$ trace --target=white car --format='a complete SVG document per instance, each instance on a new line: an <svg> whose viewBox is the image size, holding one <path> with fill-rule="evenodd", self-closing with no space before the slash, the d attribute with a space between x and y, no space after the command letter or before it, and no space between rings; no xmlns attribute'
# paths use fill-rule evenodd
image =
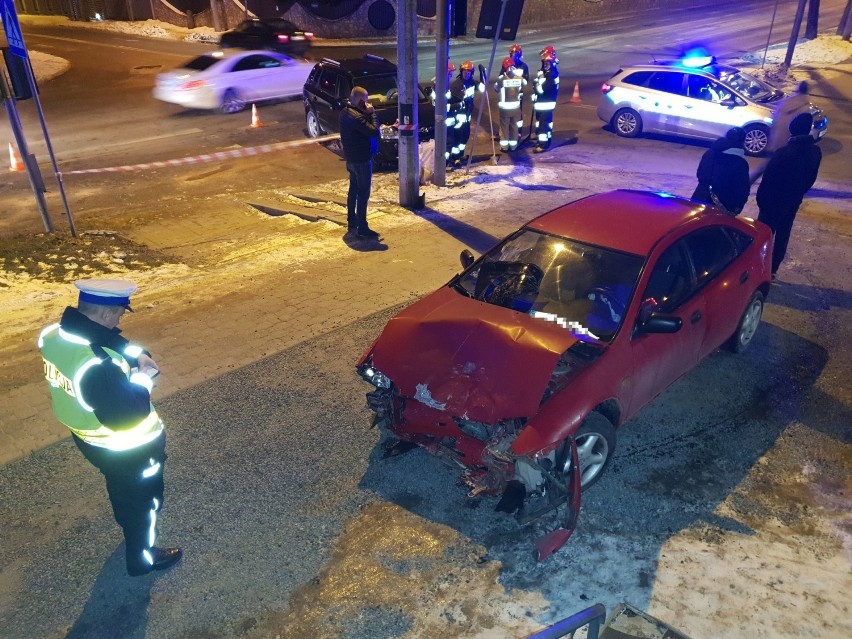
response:
<svg viewBox="0 0 852 639"><path fill-rule="evenodd" d="M156 99L193 109L218 109L225 113L241 112L249 103L300 96L306 79L313 67L313 63L274 52L229 50L211 52L190 60L180 67L171 71L158 74L153 94Z"/></svg>

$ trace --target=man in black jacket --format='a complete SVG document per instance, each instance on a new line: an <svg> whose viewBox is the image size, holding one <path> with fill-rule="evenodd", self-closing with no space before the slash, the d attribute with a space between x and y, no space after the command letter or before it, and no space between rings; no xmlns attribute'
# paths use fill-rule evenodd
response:
<svg viewBox="0 0 852 639"><path fill-rule="evenodd" d="M756 196L759 212L758 220L765 223L772 228L775 236L771 270L774 277L785 255L794 220L805 194L815 183L821 161L821 151L810 134L814 119L809 112L797 115L790 123L789 130L791 136L787 144L775 152L767 164Z"/></svg>
<svg viewBox="0 0 852 639"><path fill-rule="evenodd" d="M372 173L372 158L378 150L378 140L380 136L380 127L374 108L368 101L368 93L364 88L357 86L351 90L349 103L341 112L339 120L341 141L350 181L347 202L347 211L348 231L357 233L361 239L377 239L381 236L367 226L367 207L371 189Z"/></svg>
<svg viewBox="0 0 852 639"><path fill-rule="evenodd" d="M748 198L750 189L749 166L744 156L745 130L739 127L732 127L723 138L717 139L703 155L697 170L698 184L691 199L714 205L729 214L736 215L741 212Z"/></svg>

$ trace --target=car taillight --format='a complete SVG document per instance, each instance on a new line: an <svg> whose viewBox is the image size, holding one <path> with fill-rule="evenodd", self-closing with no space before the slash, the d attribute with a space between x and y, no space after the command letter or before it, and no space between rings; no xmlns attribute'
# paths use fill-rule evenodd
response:
<svg viewBox="0 0 852 639"><path fill-rule="evenodd" d="M305 32L304 35L305 38L309 40L313 40L315 36L314 35L312 32Z"/></svg>
<svg viewBox="0 0 852 639"><path fill-rule="evenodd" d="M198 81L191 81L183 84L178 87L182 90L195 90L204 87L208 84L204 81L196 80Z"/></svg>
<svg viewBox="0 0 852 639"><path fill-rule="evenodd" d="M601 89L602 93L606 94L611 91L614 87L608 83L604 82L601 87Z"/></svg>
<svg viewBox="0 0 852 639"><path fill-rule="evenodd" d="M288 35L283 34L279 34L277 37L278 41L284 43L288 42L290 38Z"/></svg>

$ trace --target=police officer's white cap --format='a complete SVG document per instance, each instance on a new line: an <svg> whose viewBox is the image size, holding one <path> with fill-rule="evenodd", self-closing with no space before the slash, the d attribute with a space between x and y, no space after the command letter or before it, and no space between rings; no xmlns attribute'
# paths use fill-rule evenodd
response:
<svg viewBox="0 0 852 639"><path fill-rule="evenodd" d="M122 306L132 312L130 305L130 297L138 288L136 284L127 280L105 279L84 279L76 281L74 285L80 292L78 301L107 306Z"/></svg>

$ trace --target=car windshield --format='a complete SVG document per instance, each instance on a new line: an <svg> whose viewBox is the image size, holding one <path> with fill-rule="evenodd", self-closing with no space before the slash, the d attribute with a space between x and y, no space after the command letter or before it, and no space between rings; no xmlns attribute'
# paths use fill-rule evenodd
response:
<svg viewBox="0 0 852 639"><path fill-rule="evenodd" d="M398 104L399 94L396 74L386 74L382 75L373 75L358 77L355 80L357 84L367 90L370 103L375 107L384 107ZM417 87L419 102L425 97L420 87Z"/></svg>
<svg viewBox="0 0 852 639"><path fill-rule="evenodd" d="M203 71L209 68L221 60L221 57L215 57L211 55L202 55L183 64L183 68L192 70Z"/></svg>
<svg viewBox="0 0 852 639"><path fill-rule="evenodd" d="M623 322L624 315L640 272L644 258L582 243L524 228L490 251L470 269L451 282L453 288L475 299L554 322L581 338L610 342Z"/></svg>
<svg viewBox="0 0 852 639"><path fill-rule="evenodd" d="M744 95L757 102L765 102L770 101L781 93L768 84L759 79L741 71L720 70L719 79L741 94Z"/></svg>

